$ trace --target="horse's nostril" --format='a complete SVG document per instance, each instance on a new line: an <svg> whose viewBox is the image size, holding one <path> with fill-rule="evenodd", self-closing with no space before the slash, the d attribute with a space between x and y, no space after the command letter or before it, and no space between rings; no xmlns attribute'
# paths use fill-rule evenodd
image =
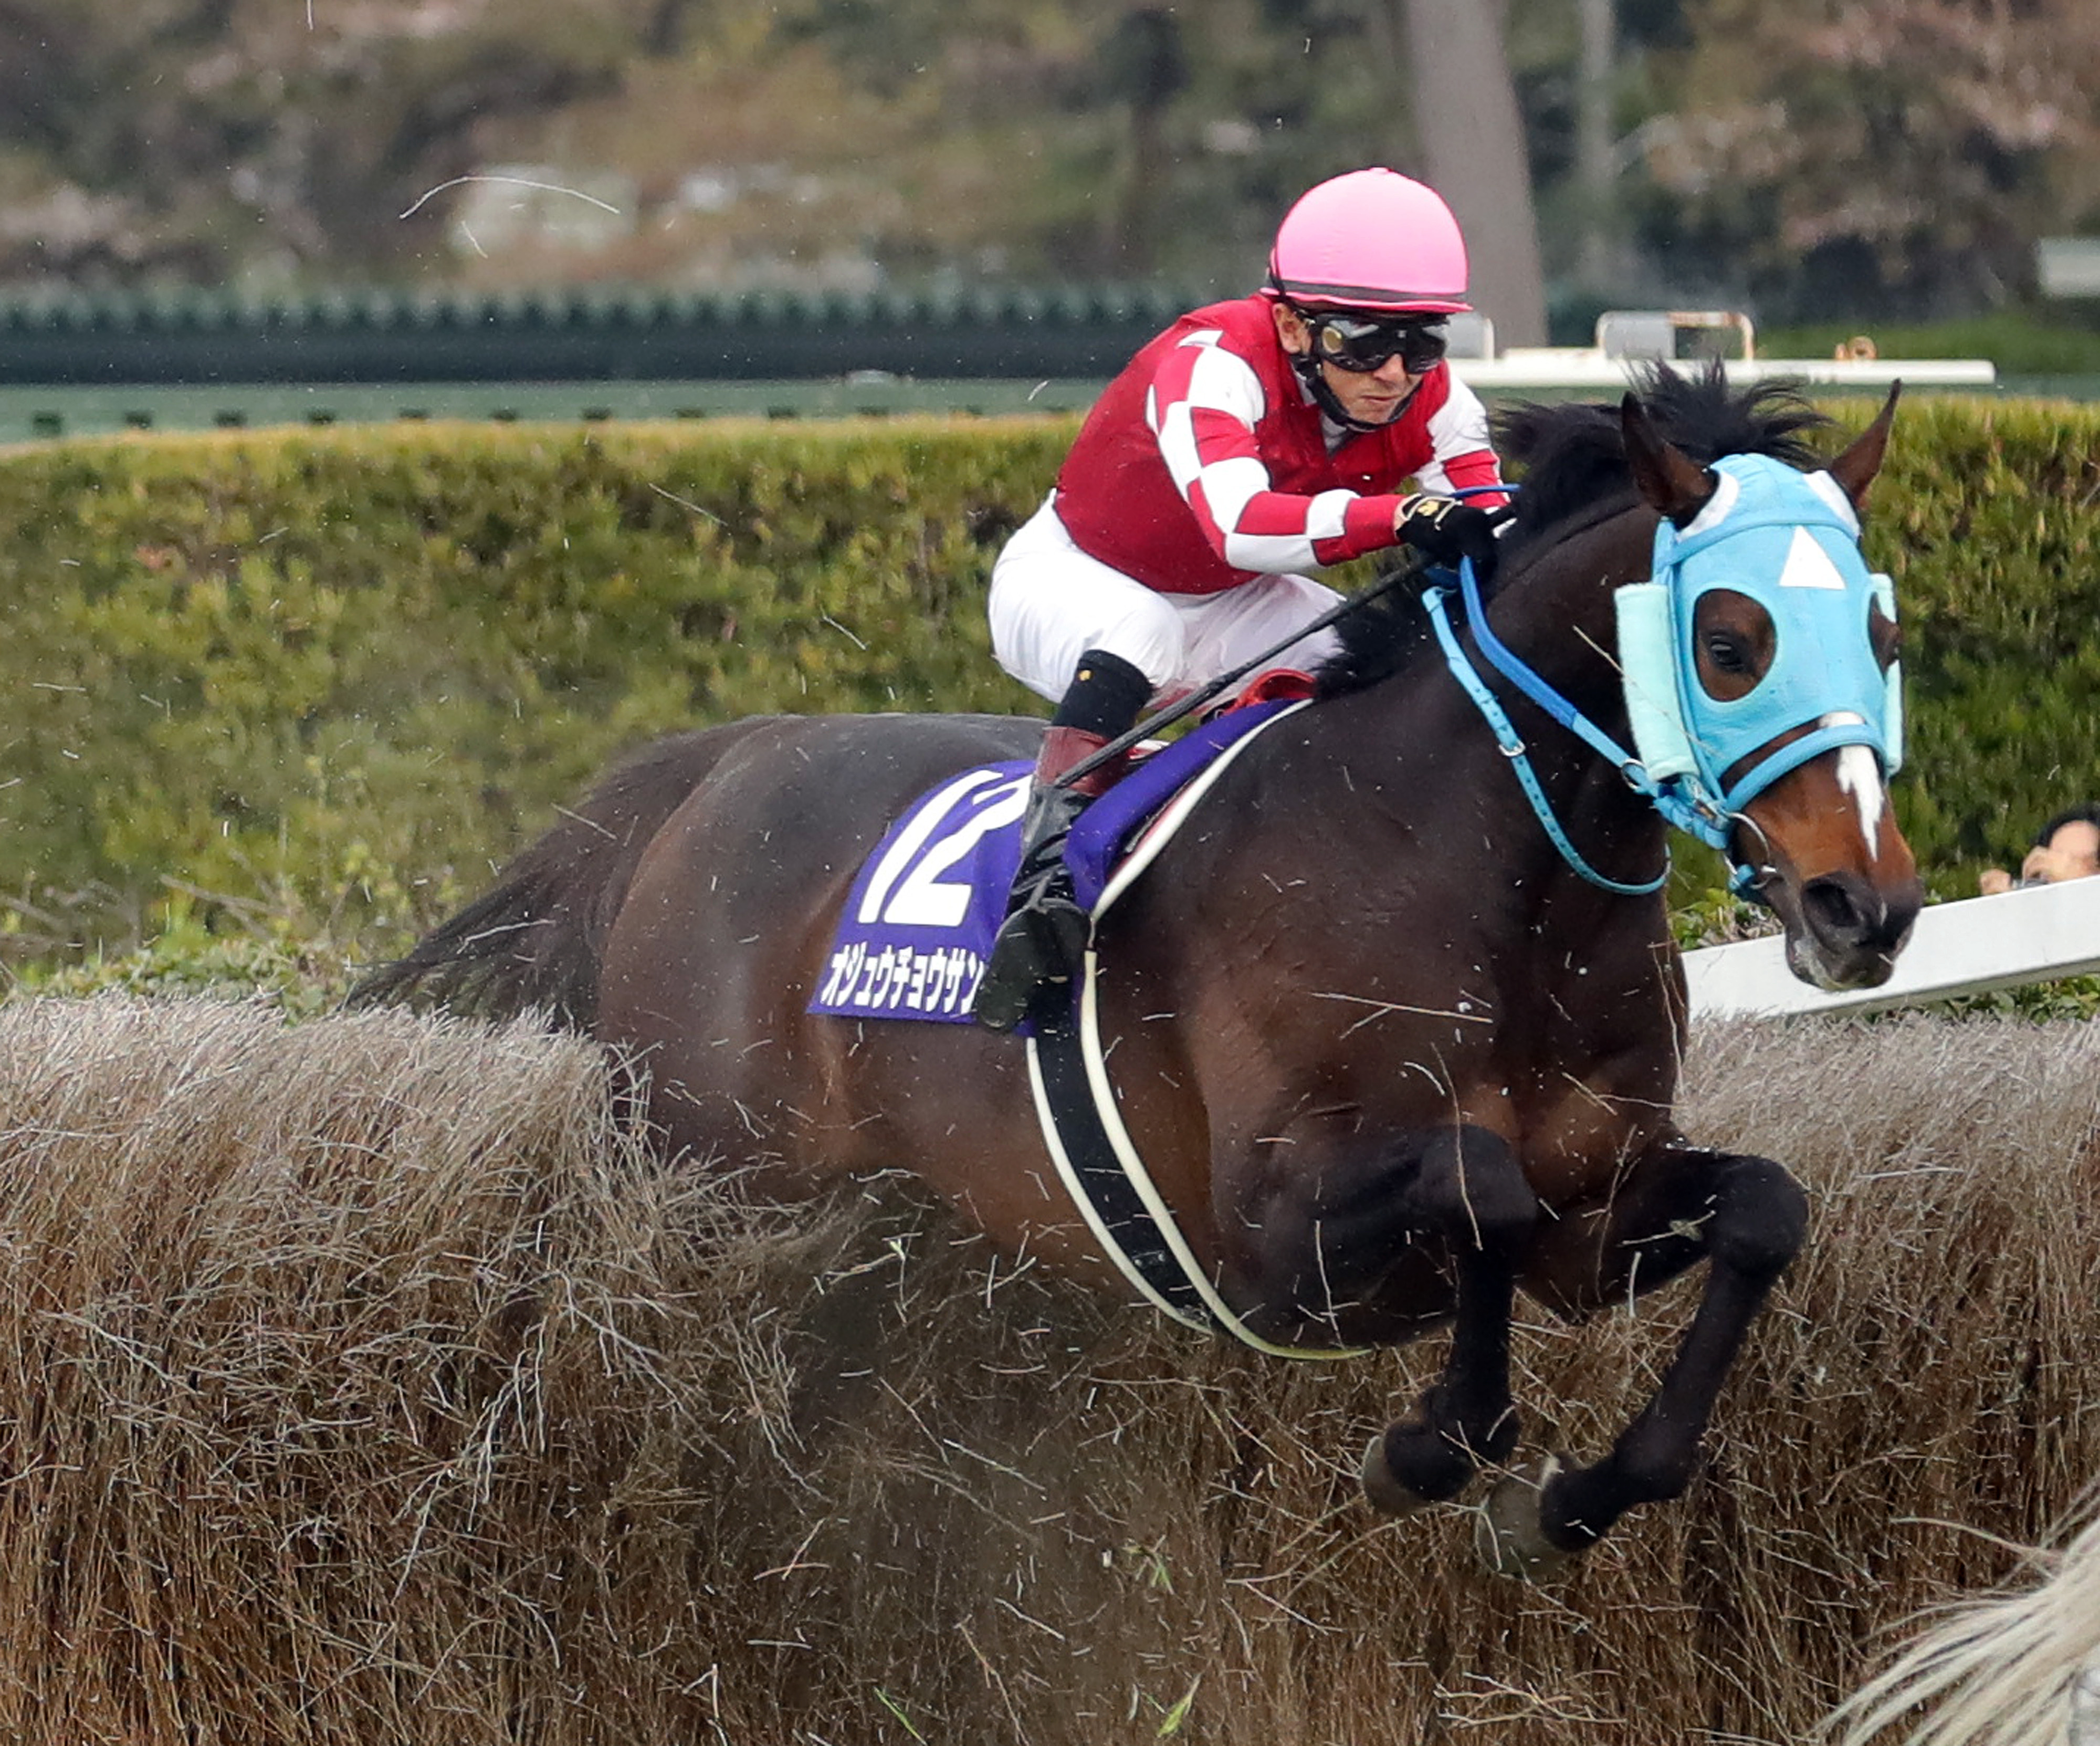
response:
<svg viewBox="0 0 2100 1746"><path fill-rule="evenodd" d="M1846 882L1836 877L1824 877L1809 882L1802 890L1802 906L1815 930L1829 939L1859 939L1872 930L1872 917Z"/></svg>

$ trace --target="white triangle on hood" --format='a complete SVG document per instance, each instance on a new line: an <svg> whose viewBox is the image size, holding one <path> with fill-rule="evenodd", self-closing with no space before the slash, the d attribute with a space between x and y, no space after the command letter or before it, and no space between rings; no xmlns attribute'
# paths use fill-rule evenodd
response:
<svg viewBox="0 0 2100 1746"><path fill-rule="evenodd" d="M1780 587L1845 590L1846 581L1832 559L1806 528L1796 528L1779 583Z"/></svg>

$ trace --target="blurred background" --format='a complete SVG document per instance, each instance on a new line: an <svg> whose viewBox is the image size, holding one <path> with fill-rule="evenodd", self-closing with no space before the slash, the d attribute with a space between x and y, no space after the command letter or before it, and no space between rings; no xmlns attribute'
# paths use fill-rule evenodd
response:
<svg viewBox="0 0 2100 1746"><path fill-rule="evenodd" d="M1365 162L1390 162L1440 187L1474 243L1476 292L1504 344L1583 343L1604 307L1723 307L1749 311L1762 326L1971 322L1966 335L2100 331L2100 4L2062 0L1207 0L1200 7L1083 0L0 0L0 292L211 287L266 299L355 285L472 292L582 284L666 286L704 292L927 292L1070 281L1149 281L1198 294L1250 289L1282 210L1312 180Z"/></svg>

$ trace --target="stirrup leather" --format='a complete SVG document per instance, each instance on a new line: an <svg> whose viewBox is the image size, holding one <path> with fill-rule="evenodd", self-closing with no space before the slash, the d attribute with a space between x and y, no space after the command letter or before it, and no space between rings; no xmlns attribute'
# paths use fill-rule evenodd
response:
<svg viewBox="0 0 2100 1746"><path fill-rule="evenodd" d="M996 935L972 1006L975 1022L994 1031L1011 1031L1030 1014L1039 989L1065 989L1077 971L1090 934L1091 919L1077 902L1063 851L1072 824L1089 798L1072 789L1039 784L1031 799L1025 830L1025 844L1006 918Z"/></svg>

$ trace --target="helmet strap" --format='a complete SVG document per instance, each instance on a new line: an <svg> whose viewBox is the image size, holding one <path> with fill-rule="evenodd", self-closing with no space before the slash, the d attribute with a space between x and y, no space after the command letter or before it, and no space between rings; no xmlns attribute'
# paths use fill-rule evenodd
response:
<svg viewBox="0 0 2100 1746"><path fill-rule="evenodd" d="M1368 434L1387 427L1392 421L1378 424L1359 420L1348 413L1326 381L1317 358L1309 353L1291 355L1291 365L1324 415L1343 428L1354 434Z"/></svg>

